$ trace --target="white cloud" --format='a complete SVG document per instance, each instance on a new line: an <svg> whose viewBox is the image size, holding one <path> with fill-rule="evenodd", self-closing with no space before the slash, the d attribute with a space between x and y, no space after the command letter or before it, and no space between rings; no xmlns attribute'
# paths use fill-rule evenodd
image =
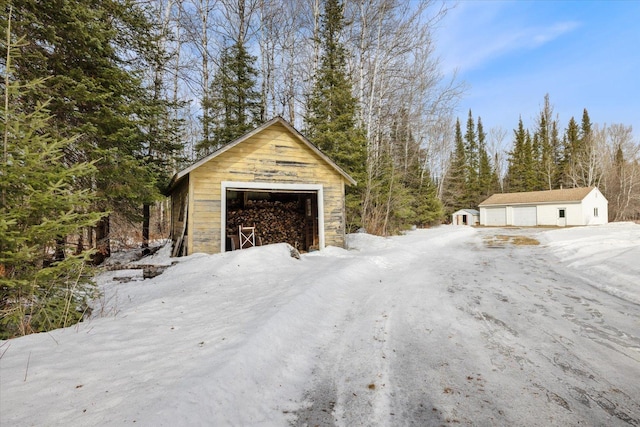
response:
<svg viewBox="0 0 640 427"><path fill-rule="evenodd" d="M528 16L526 8L514 7L514 3L472 2L461 4L445 18L438 39L438 48L446 70L458 69L463 72L478 68L491 61L514 52L524 49L530 50L538 48L555 40L579 28L581 23L574 21L566 21L538 24L532 23L536 16Z"/></svg>
<svg viewBox="0 0 640 427"><path fill-rule="evenodd" d="M580 23L573 21L569 21L563 22L556 23L548 27L537 29L531 29L531 39L533 43L532 47L539 47L560 37L565 34L573 31L579 27Z"/></svg>

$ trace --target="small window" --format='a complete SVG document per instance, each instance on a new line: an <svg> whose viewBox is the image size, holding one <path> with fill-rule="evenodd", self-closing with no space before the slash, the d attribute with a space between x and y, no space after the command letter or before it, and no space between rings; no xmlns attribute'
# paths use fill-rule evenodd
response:
<svg viewBox="0 0 640 427"><path fill-rule="evenodd" d="M596 206L594 209L594 217L598 217L598 209Z"/></svg>
<svg viewBox="0 0 640 427"><path fill-rule="evenodd" d="M565 209L559 209L558 212L558 217L561 218L565 218Z"/></svg>

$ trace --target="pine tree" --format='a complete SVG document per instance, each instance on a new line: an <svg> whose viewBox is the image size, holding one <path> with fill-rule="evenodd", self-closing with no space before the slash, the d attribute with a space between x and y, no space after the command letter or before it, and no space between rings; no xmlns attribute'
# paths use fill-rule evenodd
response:
<svg viewBox="0 0 640 427"><path fill-rule="evenodd" d="M465 150L466 166L467 170L466 175L466 190L464 206L468 208L471 208L475 206L479 198L480 191L479 172L479 154L477 136L473 116L471 110L469 110L466 128L466 132L464 137L465 145Z"/></svg>
<svg viewBox="0 0 640 427"><path fill-rule="evenodd" d="M411 129L408 111L404 108L399 114L392 132L391 146L395 148L394 158L397 165L395 169L399 171L399 182L402 192L406 194L402 199L402 203L396 204L391 210L396 219L391 230L384 230L387 235L388 231L395 232L407 229L413 225L423 226L432 224L441 219L444 213L442 203L437 197L437 190L431 178L430 172L424 168L424 158L428 155L416 140Z"/></svg>
<svg viewBox="0 0 640 427"><path fill-rule="evenodd" d="M544 175L542 165L542 144L540 136L536 131L531 137L531 157L530 162L531 162L530 191L535 191L544 190Z"/></svg>
<svg viewBox="0 0 640 427"><path fill-rule="evenodd" d="M16 73L21 80L26 81L47 77L41 90L24 97L25 104L33 106L48 100L48 107L52 115L50 128L55 137L66 138L81 134L65 151L65 160L70 164L94 161L99 172L90 179L78 179L75 183L78 188L97 189L96 209L115 211L136 220L140 220L140 207L158 192L158 176L147 166L149 136L147 124L154 120L159 108L150 104L152 87L145 87L141 78L142 71L149 68L149 52L154 49L152 27L141 5L133 0L106 0L98 2L90 0L62 1L13 0L15 15L15 35L26 38L16 62ZM105 217L96 228L96 243L101 247L95 258L98 262L110 253L109 234L109 218Z"/></svg>
<svg viewBox="0 0 640 427"><path fill-rule="evenodd" d="M560 176L559 166L560 160L560 143L558 135L557 120L553 119L553 108L550 103L548 93L544 99L544 105L539 115L536 131L533 134L538 136L540 145L540 157L541 189L545 189L550 190L558 188Z"/></svg>
<svg viewBox="0 0 640 427"><path fill-rule="evenodd" d="M0 132L3 138L3 156L0 165L0 319L0 339L67 326L75 323L82 318L87 298L91 297L93 288L86 262L90 253L77 251L64 236L82 233L82 228L94 225L103 214L90 211L94 195L89 191L75 189L75 181L94 176L97 168L90 162L69 163L66 153L77 141L72 138L58 138L50 133L53 122L45 103L25 104L24 100L41 91L43 86L42 80L27 82L17 80L13 60L18 58L18 49L12 48L10 12L6 25L7 37L4 47L6 61L3 68L5 74L2 86L3 104L0 120ZM25 46L21 40L16 46Z"/></svg>
<svg viewBox="0 0 640 427"><path fill-rule="evenodd" d="M509 192L515 192L528 191L528 169L530 166L530 138L528 133L525 129L521 118L520 117L518 127L514 132L514 140L513 149L509 154L509 164L507 174L507 184Z"/></svg>
<svg viewBox="0 0 640 427"><path fill-rule="evenodd" d="M340 40L340 35L344 27L343 6L336 0L328 0L325 5L325 10L322 16L321 42L322 50L321 62L315 75L313 89L307 101L306 132L311 140L342 167L351 172L363 170L365 154L364 147L364 136L356 121L357 101L352 94L352 84L346 73L346 52Z"/></svg>
<svg viewBox="0 0 640 427"><path fill-rule="evenodd" d="M461 208L467 208L466 201L467 165L466 152L459 119L457 119L455 127L455 148L451 155L449 162L449 167L445 177L445 181L443 184L443 199L446 209L446 214L448 215Z"/></svg>
<svg viewBox="0 0 640 427"><path fill-rule="evenodd" d="M411 216L402 225L401 229L405 229L410 225L426 226L436 223L442 219L444 215L444 207L437 195L437 189L433 181L429 170L425 170L422 162L415 161L411 167L405 179L406 185L412 195L412 199L410 205Z"/></svg>
<svg viewBox="0 0 640 427"><path fill-rule="evenodd" d="M594 137L593 128L587 109L584 108L579 133L579 146L578 151L575 157L573 176L574 185L578 187L587 187L595 185L599 180L598 176L602 175L600 164L597 160L596 146L596 142Z"/></svg>
<svg viewBox="0 0 640 427"><path fill-rule="evenodd" d="M561 182L564 187L571 188L575 186L575 173L579 161L581 146L580 131L578 125L573 116L571 117L566 128L563 139L563 155L561 165L562 177Z"/></svg>
<svg viewBox="0 0 640 427"><path fill-rule="evenodd" d="M352 83L346 73L346 51L339 38L344 27L343 5L337 0L327 0L321 22L320 44L322 49L320 64L315 74L312 91L307 98L305 129L306 136L357 181L364 182L366 160L366 142L364 133L357 122L357 101L352 92ZM347 218L353 227L358 227L361 221L361 213L362 185L358 188L348 187L347 192Z"/></svg>
<svg viewBox="0 0 640 427"><path fill-rule="evenodd" d="M260 93L257 89L257 79L258 73L255 67L256 58L248 53L242 41L238 41L231 46L224 49L220 59L220 66L215 75L207 99L210 105L205 106L210 109L210 127L211 135L207 135L196 148L203 154L213 151L225 144L250 131L258 125L260 120L262 103Z"/></svg>

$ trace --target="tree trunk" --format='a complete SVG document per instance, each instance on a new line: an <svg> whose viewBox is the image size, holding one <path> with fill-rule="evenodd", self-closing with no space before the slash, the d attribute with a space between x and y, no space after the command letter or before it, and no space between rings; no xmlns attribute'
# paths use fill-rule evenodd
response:
<svg viewBox="0 0 640 427"><path fill-rule="evenodd" d="M110 217L111 216L107 215L100 220L95 227L96 237L96 251L93 256L93 261L94 265L98 265L102 263L106 258L110 257Z"/></svg>
<svg viewBox="0 0 640 427"><path fill-rule="evenodd" d="M143 256L149 255L150 251L149 247L150 221L150 205L146 203L143 206L143 211L142 234L142 247L143 251L142 252Z"/></svg>
<svg viewBox="0 0 640 427"><path fill-rule="evenodd" d="M62 236L61 236L56 239L56 244L54 257L54 261L59 262L57 261L61 261L65 259L65 254L66 238Z"/></svg>
<svg viewBox="0 0 640 427"><path fill-rule="evenodd" d="M83 228L80 232L76 249L74 254L76 255L80 255L84 250L84 234L85 230Z"/></svg>

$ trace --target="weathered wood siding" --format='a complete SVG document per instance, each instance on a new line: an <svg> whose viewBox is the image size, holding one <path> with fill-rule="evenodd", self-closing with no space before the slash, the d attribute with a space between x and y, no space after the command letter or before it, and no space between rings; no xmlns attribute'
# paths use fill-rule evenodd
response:
<svg viewBox="0 0 640 427"><path fill-rule="evenodd" d="M179 238L184 228L184 222L187 219L186 212L184 212L185 202L188 195L188 190L189 180L187 176L173 191L171 199L171 237L174 242Z"/></svg>
<svg viewBox="0 0 640 427"><path fill-rule="evenodd" d="M188 237L188 253L202 252L209 253L219 253L221 246L221 196L221 181L228 181L309 184L322 184L324 195L324 223L325 245L344 246L345 211L344 202L344 178L333 168L307 146L290 133L287 128L279 124L274 124L190 172L190 231Z"/></svg>

